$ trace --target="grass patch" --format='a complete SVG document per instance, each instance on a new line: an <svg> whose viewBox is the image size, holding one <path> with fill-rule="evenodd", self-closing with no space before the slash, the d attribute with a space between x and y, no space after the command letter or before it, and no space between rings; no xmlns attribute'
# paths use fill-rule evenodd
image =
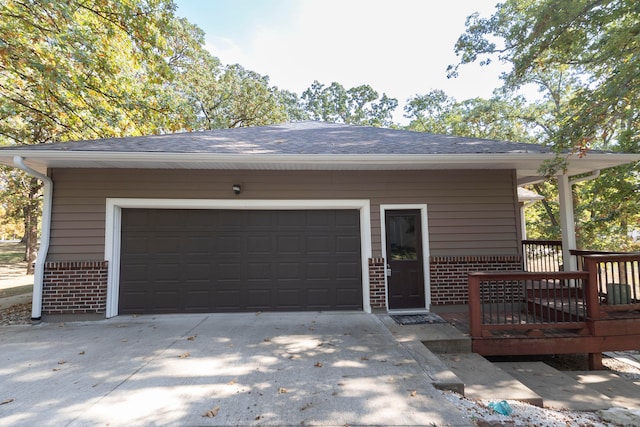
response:
<svg viewBox="0 0 640 427"><path fill-rule="evenodd" d="M18 264L23 262L24 258L25 246L24 244L11 242L12 243L4 242L0 244L0 265L13 265Z"/></svg>
<svg viewBox="0 0 640 427"><path fill-rule="evenodd" d="M33 291L33 285L23 285L25 286L11 287L13 288L0 289L0 298L10 297L13 296L32 293Z"/></svg>

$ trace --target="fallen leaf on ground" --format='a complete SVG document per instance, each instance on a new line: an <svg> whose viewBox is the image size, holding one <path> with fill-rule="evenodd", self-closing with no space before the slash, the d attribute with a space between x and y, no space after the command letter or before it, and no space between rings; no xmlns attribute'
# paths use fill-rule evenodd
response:
<svg viewBox="0 0 640 427"><path fill-rule="evenodd" d="M313 403L309 402L304 405L304 406L300 408L300 411L303 411L310 408L311 406L312 408L312 404Z"/></svg>
<svg viewBox="0 0 640 427"><path fill-rule="evenodd" d="M237 377L233 379L226 384L231 385L232 385L236 383L237 381Z"/></svg>
<svg viewBox="0 0 640 427"><path fill-rule="evenodd" d="M268 338L265 338L264 337L263 342L269 342L272 341Z"/></svg>
<svg viewBox="0 0 640 427"><path fill-rule="evenodd" d="M66 362L65 360L61 360L57 362L59 363L57 364L61 365L66 363Z"/></svg>
<svg viewBox="0 0 640 427"><path fill-rule="evenodd" d="M7 399L1 402L0 401L0 405L4 405L12 402L16 399L12 398L9 398L11 399Z"/></svg>
<svg viewBox="0 0 640 427"><path fill-rule="evenodd" d="M213 418L213 417L217 416L218 413L220 409L219 407L216 407L206 412L201 415L203 417Z"/></svg>
<svg viewBox="0 0 640 427"><path fill-rule="evenodd" d="M321 362L317 362L313 365L316 367L323 367L323 364Z"/></svg>
<svg viewBox="0 0 640 427"><path fill-rule="evenodd" d="M81 351L81 352L77 354L81 355L84 355L85 353L85 351Z"/></svg>
<svg viewBox="0 0 640 427"><path fill-rule="evenodd" d="M413 397L415 397L417 395L417 391L415 390L414 390L410 392L410 396Z"/></svg>
<svg viewBox="0 0 640 427"><path fill-rule="evenodd" d="M128 342L128 339L123 339L120 341L124 342Z"/></svg>
<svg viewBox="0 0 640 427"><path fill-rule="evenodd" d="M366 356L362 356L364 357L361 357L361 360L365 361L370 359Z"/></svg>
<svg viewBox="0 0 640 427"><path fill-rule="evenodd" d="M278 393L281 394L283 394L288 393L288 389L282 387L278 389Z"/></svg>
<svg viewBox="0 0 640 427"><path fill-rule="evenodd" d="M59 368L54 368L53 371L56 372L62 370Z"/></svg>
<svg viewBox="0 0 640 427"><path fill-rule="evenodd" d="M178 356L180 358L186 358L190 357L190 353L189 352L185 352L187 353L184 353Z"/></svg>
<svg viewBox="0 0 640 427"><path fill-rule="evenodd" d="M190 335L187 339L187 340L192 341L194 341L197 335L198 334L191 336Z"/></svg>

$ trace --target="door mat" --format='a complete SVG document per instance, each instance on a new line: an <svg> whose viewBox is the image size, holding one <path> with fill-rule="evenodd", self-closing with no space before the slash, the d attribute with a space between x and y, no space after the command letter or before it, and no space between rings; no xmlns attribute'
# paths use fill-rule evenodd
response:
<svg viewBox="0 0 640 427"><path fill-rule="evenodd" d="M446 323L446 321L438 315L434 313L424 313L420 314L400 315L391 315L390 317L398 323L398 324L403 325L431 324Z"/></svg>

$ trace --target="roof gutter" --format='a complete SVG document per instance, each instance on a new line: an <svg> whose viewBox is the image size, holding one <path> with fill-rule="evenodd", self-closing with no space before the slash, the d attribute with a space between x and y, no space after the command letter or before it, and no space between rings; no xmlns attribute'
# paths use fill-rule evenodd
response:
<svg viewBox="0 0 640 427"><path fill-rule="evenodd" d="M575 178L575 179L570 178L570 184L575 184L580 182L589 181L595 179L599 177L601 172L600 170L594 170L588 175L579 178Z"/></svg>
<svg viewBox="0 0 640 427"><path fill-rule="evenodd" d="M47 176L25 165L23 156L14 156L14 166L31 176L43 181L44 185L41 232L40 245L35 264L33 293L32 302L32 311L31 320L41 320L44 271L44 267L49 247L50 237L51 216L53 188L53 181Z"/></svg>

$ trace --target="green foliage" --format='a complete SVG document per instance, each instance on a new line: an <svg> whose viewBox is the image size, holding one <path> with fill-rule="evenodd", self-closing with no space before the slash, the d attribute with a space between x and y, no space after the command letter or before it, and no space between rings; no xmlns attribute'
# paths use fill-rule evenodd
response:
<svg viewBox="0 0 640 427"><path fill-rule="evenodd" d="M527 118L524 99L517 97L501 97L498 93L491 99L474 98L459 102L448 96L442 90L434 90L425 95L417 95L409 100L405 108L405 117L412 119L407 129L416 131L472 137L524 142L536 142L535 129L536 123Z"/></svg>
<svg viewBox="0 0 640 427"><path fill-rule="evenodd" d="M513 87L527 83L530 75L551 71L563 71L580 83L570 95L567 105L557 116L558 131L553 144L559 150L568 148L580 152L595 146L616 144L625 151L637 152L640 144L640 102L640 4L635 0L508 0L497 6L496 12L489 18L481 18L476 14L467 19L467 30L456 43L456 53L461 56L460 64L449 68L450 75L455 76L460 65L477 61L484 65L495 58L512 64L513 68L505 77L506 84Z"/></svg>
<svg viewBox="0 0 640 427"><path fill-rule="evenodd" d="M370 85L363 85L351 88L347 90L341 84L334 82L328 87L315 80L310 87L304 91L301 97L301 106L309 119L331 122L380 127L389 127L393 125L392 114L397 106L397 100L384 94L379 99L379 94Z"/></svg>
<svg viewBox="0 0 640 427"><path fill-rule="evenodd" d="M38 144L61 141L171 132L181 129L193 113L174 83L191 51L202 47L203 35L185 21L176 19L173 14L175 5L169 0L5 0L0 3L0 145L15 144ZM8 221L14 226L23 221L27 245L27 261L30 268L35 255L42 183L19 172L3 169L0 199Z"/></svg>
<svg viewBox="0 0 640 427"><path fill-rule="evenodd" d="M181 129L182 119L175 113L180 97L174 97L169 85L174 76L174 62L178 56L174 40L166 34L178 34L180 25L173 15L174 4L168 0L116 0L22 1L6 0L0 8L0 136L19 143L33 143L167 132Z"/></svg>
<svg viewBox="0 0 640 427"><path fill-rule="evenodd" d="M640 152L640 43L640 3L635 0L508 0L498 5L492 17L482 18L476 13L467 19L465 33L458 39L455 49L460 58L460 63L449 67L449 77L455 77L461 65L474 62L484 65L496 60L511 64L512 69L504 75L503 94L533 84L541 90L542 99L518 107L520 117L535 125L533 136L541 143L552 147L559 154L555 160L542 166L541 173L550 176L562 171L567 151L588 156L588 150L595 148L626 152ZM627 233L639 229L640 164L606 170L599 179L578 185L574 188L578 246L589 249L627 250L635 247ZM530 235L548 238L557 237L554 220L555 192L545 202L528 208Z"/></svg>
<svg viewBox="0 0 640 427"><path fill-rule="evenodd" d="M237 64L224 67L220 66L218 60L206 52L201 52L200 59L186 72L185 81L188 86L186 90L199 112L197 128L204 129L233 128L238 127L257 126L283 122L287 120L287 110L281 101L278 89L269 85L269 78L244 68Z"/></svg>

